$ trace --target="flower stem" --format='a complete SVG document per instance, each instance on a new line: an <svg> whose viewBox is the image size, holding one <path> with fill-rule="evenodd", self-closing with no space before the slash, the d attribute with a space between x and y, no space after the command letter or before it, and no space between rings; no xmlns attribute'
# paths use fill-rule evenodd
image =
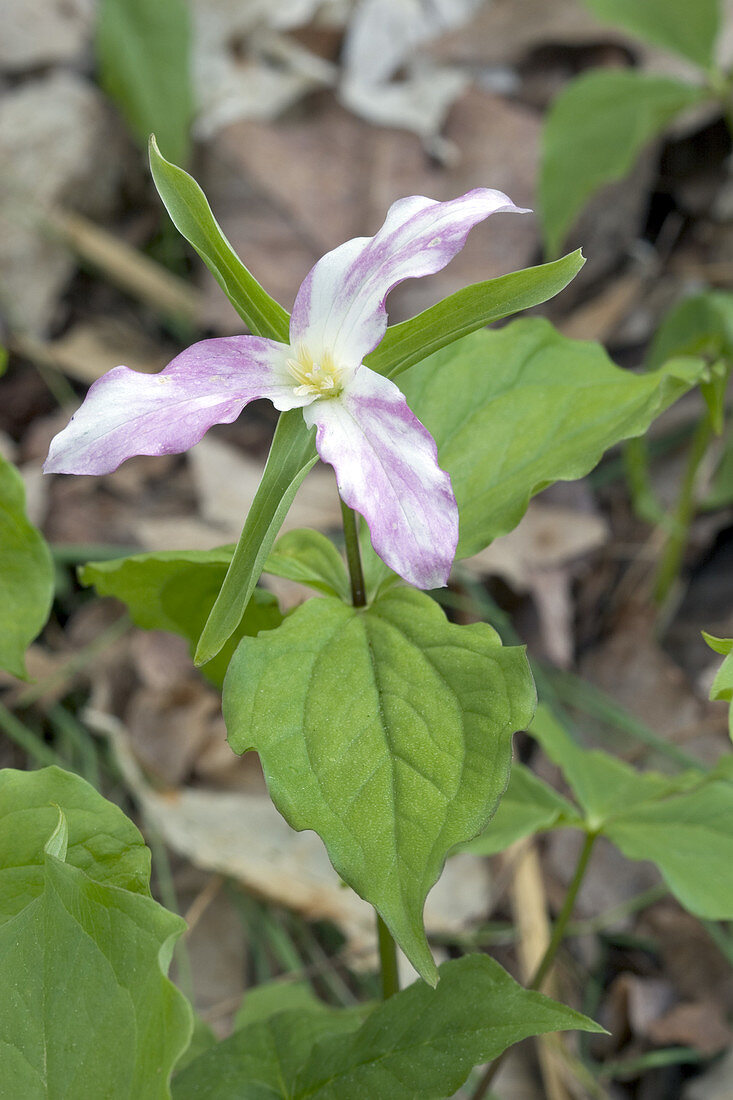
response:
<svg viewBox="0 0 733 1100"><path fill-rule="evenodd" d="M588 832L579 856L575 871L564 900L562 908L555 923L550 941L533 977L528 985L528 989L535 991L540 989L554 961L568 925L580 887L584 878L595 841L598 834L594 832ZM508 1048L488 1066L472 1096L472 1100L484 1100L491 1085L510 1048Z"/></svg>
<svg viewBox="0 0 733 1100"><path fill-rule="evenodd" d="M382 993L383 1001L387 999L399 991L399 979L396 944L381 916L376 913L379 954L381 967Z"/></svg>
<svg viewBox="0 0 733 1100"><path fill-rule="evenodd" d="M673 515L673 528L666 542L658 568L654 591L655 602L659 605L664 603L679 575L689 535L690 526L695 512L698 472L713 433L713 428L710 415L706 412L699 421L690 446L687 464L678 500Z"/></svg>
<svg viewBox="0 0 733 1100"><path fill-rule="evenodd" d="M352 602L355 607L364 607L366 603L366 591L360 553L356 515L341 499L341 506L344 532L346 555L351 584Z"/></svg>

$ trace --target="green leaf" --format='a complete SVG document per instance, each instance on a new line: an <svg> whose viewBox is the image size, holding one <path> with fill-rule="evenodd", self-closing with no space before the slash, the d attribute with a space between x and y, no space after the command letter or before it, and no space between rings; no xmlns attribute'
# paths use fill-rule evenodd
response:
<svg viewBox="0 0 733 1100"><path fill-rule="evenodd" d="M33 1100L54 1096L104 1096L114 1100L155 1100L169 1096L168 1081L174 1064L188 1043L191 1030L191 1008L165 975L174 941L185 928L184 922L158 905L149 895L149 854L133 824L81 779L54 767L31 773L0 772L0 956L3 962L0 972L0 1082L3 1095ZM69 834L64 863L44 850L61 810Z"/></svg>
<svg viewBox="0 0 733 1100"><path fill-rule="evenodd" d="M710 689L709 698L713 701L725 701L731 704L729 711L729 732L733 740L733 639L717 638L703 631L703 636L708 646L716 652L724 657L723 662L715 677Z"/></svg>
<svg viewBox="0 0 733 1100"><path fill-rule="evenodd" d="M512 273L463 288L411 319L389 327L382 342L365 360L370 368L393 378L412 365L466 335L513 314L540 304L560 293L573 279L586 261L578 250L562 258L546 264Z"/></svg>
<svg viewBox="0 0 733 1100"><path fill-rule="evenodd" d="M475 954L442 964L437 989L418 982L377 1007L359 1029L344 1037L328 1037L316 1045L303 1072L298 1076L293 1100L371 1100L378 1096L393 1100L442 1100L455 1094L474 1065L492 1060L513 1044L533 1035L571 1029L600 1033L603 1029L586 1017L542 995L522 988L491 957Z"/></svg>
<svg viewBox="0 0 733 1100"><path fill-rule="evenodd" d="M288 579L308 586L324 594L336 596L348 602L350 598L350 585L344 562L335 546L325 535L310 529L299 529L287 533L279 538L264 565L263 572Z"/></svg>
<svg viewBox="0 0 733 1100"><path fill-rule="evenodd" d="M187 161L189 153L189 128L193 113L193 100L190 69L191 37L189 5L183 0L102 0L99 11L96 42L101 84L108 95L117 103L129 127L144 148L152 132L156 133L167 155L177 161Z"/></svg>
<svg viewBox="0 0 733 1100"><path fill-rule="evenodd" d="M542 831L568 825L584 825L574 806L533 774L529 768L515 762L512 767L509 784L496 812L485 831L481 835L461 846L461 850L481 855L491 855L503 851L516 841Z"/></svg>
<svg viewBox="0 0 733 1100"><path fill-rule="evenodd" d="M158 192L175 226L201 257L253 334L289 343L289 315L261 286L236 255L215 219L203 191L192 177L182 169L164 158L153 136L149 148L151 172Z"/></svg>
<svg viewBox="0 0 733 1100"><path fill-rule="evenodd" d="M266 1012L194 1061L174 1080L173 1093L174 1100L269 1100L275 1097L294 1097L296 1076L306 1063L315 1043L327 1036L336 1037L337 1041L360 1026L363 1013L359 1010L334 1010L318 1002L311 996L306 1002L282 1011Z"/></svg>
<svg viewBox="0 0 733 1100"><path fill-rule="evenodd" d="M59 814L58 822L53 832L44 846L44 852L63 862L65 861L68 849L68 825L65 815L61 809L57 807Z"/></svg>
<svg viewBox="0 0 733 1100"><path fill-rule="evenodd" d="M193 651L223 583L232 559L233 547L224 547L211 551L178 551L150 553L87 564L79 569L80 583L94 587L100 596L111 596L125 603L134 622L142 628L168 631L186 638ZM233 634L216 657L201 669L216 686L221 686L229 661L241 637L277 627L283 618L274 595L261 589L255 589Z"/></svg>
<svg viewBox="0 0 733 1100"><path fill-rule="evenodd" d="M673 776L636 772L630 766L602 752L584 750L574 743L545 707L539 707L530 729L550 758L559 765L586 815L586 828L609 838L630 859L653 861L657 866L670 890L689 911L704 919L733 919L733 878L729 873L733 862L733 785L716 774L701 777L699 772L686 772Z"/></svg>
<svg viewBox="0 0 733 1100"><path fill-rule="evenodd" d="M21 477L12 465L0 456L0 667L21 678L26 678L25 651L30 643L45 625L50 610L54 588L53 565L48 547L39 532L28 520L25 511L25 491Z"/></svg>
<svg viewBox="0 0 733 1100"><path fill-rule="evenodd" d="M442 350L414 368L400 381L411 408L437 440L440 464L450 473L460 512L461 530L458 558L474 554L518 524L532 496L555 481L581 478L597 464L605 450L622 440L643 433L656 416L703 377L707 367L699 360L676 360L659 371L638 375L614 366L600 345L563 338L545 319L521 319L500 330L474 333L449 349Z"/></svg>
<svg viewBox="0 0 733 1100"><path fill-rule="evenodd" d="M573 740L554 717L548 706L542 705L537 708L529 733L538 740L549 759L559 766L574 795L585 814L588 827L593 830L604 828L607 821L625 810L676 791L681 787L699 782L699 773L682 773L675 776L665 776L654 772L640 773L624 762L601 751L584 749Z"/></svg>
<svg viewBox="0 0 733 1100"><path fill-rule="evenodd" d="M733 362L733 294L721 291L705 291L682 300L666 314L658 328L651 343L647 358L648 366L653 370L668 360L681 356L705 357L712 362L722 358Z"/></svg>
<svg viewBox="0 0 733 1100"><path fill-rule="evenodd" d="M216 656L235 631L242 618L281 526L300 485L317 460L314 444L314 431L306 429L301 410L297 409L280 415L261 482L246 518L242 533L218 595L201 634L195 656L196 665L205 664Z"/></svg>
<svg viewBox="0 0 733 1100"><path fill-rule="evenodd" d="M361 1024L354 1010L332 1011L323 1006L280 1012L235 1034L192 1064L174 1083L174 1100L373 1100L378 1096L395 1100L443 1100L460 1088L474 1065L494 1058L516 1042L533 1035L570 1029L598 1032L603 1029L584 1016L540 994L523 989L495 961L484 955L474 955L442 964L437 989L419 981L375 1008Z"/></svg>
<svg viewBox="0 0 733 1100"><path fill-rule="evenodd" d="M540 189L540 204L546 248L549 256L557 253L574 221L592 195L604 185L624 178L631 170L641 150L653 138L662 132L677 114L702 100L709 94L705 89L682 83L673 79L632 70L594 70L574 80L554 100L544 128Z"/></svg>
<svg viewBox="0 0 733 1100"><path fill-rule="evenodd" d="M323 838L334 866L343 879L377 908L416 969L431 982L437 973L421 926L423 903L451 848L477 834L485 826L507 782L511 755L511 735L527 723L534 707L534 688L523 648L502 648L497 634L486 625L452 626L429 596L411 589L393 589L365 609L356 609L328 596L299 606L279 629L241 642L229 668L224 689L224 710L230 743L235 751L258 750L273 801L294 829L313 829Z"/></svg>
<svg viewBox="0 0 733 1100"><path fill-rule="evenodd" d="M704 69L711 69L715 58L715 45L720 29L721 14L719 0L649 0L584 0L587 7L600 19L623 27L654 45L669 49L689 59Z"/></svg>
<svg viewBox="0 0 733 1100"><path fill-rule="evenodd" d="M78 868L95 881L129 891L149 896L150 854L138 830L117 807L106 801L88 784L77 776L56 767L49 767L33 772L24 772L7 769L0 771L0 922L12 917L40 893L43 879L44 847L58 824L60 808L64 815L68 832L65 862Z"/></svg>
<svg viewBox="0 0 733 1100"><path fill-rule="evenodd" d="M692 791L630 809L606 823L603 831L628 859L652 860L658 867L668 887L684 907L700 918L715 920L733 920L733 879L730 870L733 865L733 784L727 781L709 781Z"/></svg>
<svg viewBox="0 0 733 1100"><path fill-rule="evenodd" d="M327 1009L316 997L308 980L296 981L287 981L276 979L259 985L247 990L242 1003L236 1014L234 1022L235 1029L239 1030L261 1022L280 1012L294 1010L320 1008Z"/></svg>

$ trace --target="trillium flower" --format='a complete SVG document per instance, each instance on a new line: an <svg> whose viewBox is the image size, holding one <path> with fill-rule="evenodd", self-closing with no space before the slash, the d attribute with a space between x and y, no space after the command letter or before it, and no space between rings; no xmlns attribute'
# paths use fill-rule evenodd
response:
<svg viewBox="0 0 733 1100"><path fill-rule="evenodd" d="M363 358L379 344L387 329L386 296L404 279L437 273L462 249L471 228L495 212L524 212L500 191L480 188L445 203L414 195L394 202L376 236L350 239L317 261L298 291L290 323L290 344L248 335L202 340L181 353L159 374L147 375L120 365L92 385L82 406L51 444L45 472L109 474L130 456L180 453L194 446L212 425L233 422L249 402L267 397L280 412L301 407L307 426L316 428L316 446L321 459L333 466L341 499L367 519L375 551L400 577L426 590L446 584L458 541L458 512L449 477L438 465L436 441L410 410L399 387L363 364Z"/></svg>

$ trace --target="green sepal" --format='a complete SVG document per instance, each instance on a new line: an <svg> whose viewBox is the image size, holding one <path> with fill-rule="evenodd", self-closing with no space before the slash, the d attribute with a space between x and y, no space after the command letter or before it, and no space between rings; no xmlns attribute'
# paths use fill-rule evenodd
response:
<svg viewBox="0 0 733 1100"><path fill-rule="evenodd" d="M428 356L477 330L521 311L543 303L561 292L573 279L585 263L581 251L577 250L558 260L484 281L461 289L411 319L389 327L382 342L364 361L370 368L393 378Z"/></svg>
<svg viewBox="0 0 733 1100"><path fill-rule="evenodd" d="M156 188L176 228L196 251L217 280L228 298L253 334L287 343L289 338L289 314L262 287L237 256L215 219L204 193L198 184L187 172L164 158L159 149L155 137L151 136L149 146L150 168Z"/></svg>

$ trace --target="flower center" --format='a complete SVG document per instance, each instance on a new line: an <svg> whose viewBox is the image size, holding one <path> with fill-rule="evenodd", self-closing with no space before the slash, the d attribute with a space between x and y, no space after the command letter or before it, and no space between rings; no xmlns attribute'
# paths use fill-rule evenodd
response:
<svg viewBox="0 0 733 1100"><path fill-rule="evenodd" d="M330 354L326 352L316 362L307 350L302 347L298 349L297 357L287 358L286 363L288 371L299 384L294 392L297 396L333 397L338 396L343 388L342 369L335 364Z"/></svg>

